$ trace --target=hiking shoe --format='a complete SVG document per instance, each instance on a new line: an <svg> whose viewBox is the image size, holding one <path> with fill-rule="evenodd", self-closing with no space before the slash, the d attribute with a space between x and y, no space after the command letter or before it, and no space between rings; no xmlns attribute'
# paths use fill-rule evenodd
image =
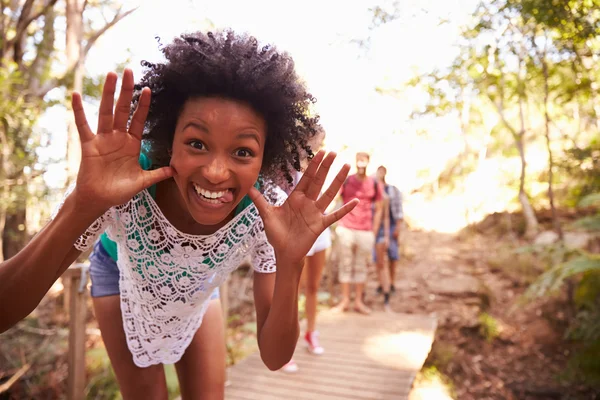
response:
<svg viewBox="0 0 600 400"><path fill-rule="evenodd" d="M298 366L294 360L292 358L288 363L283 366L280 370L287 373L294 373L298 371L299 370Z"/></svg>
<svg viewBox="0 0 600 400"><path fill-rule="evenodd" d="M305 336L305 340L307 348L309 352L315 355L321 355L325 352L324 351L323 347L320 346L318 337L319 335L317 331L312 331L314 332L307 332Z"/></svg>

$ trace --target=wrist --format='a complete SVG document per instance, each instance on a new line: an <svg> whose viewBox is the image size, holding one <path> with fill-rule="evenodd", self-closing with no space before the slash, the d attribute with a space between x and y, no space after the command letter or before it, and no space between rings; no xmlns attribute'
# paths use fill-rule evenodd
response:
<svg viewBox="0 0 600 400"><path fill-rule="evenodd" d="M110 207L101 205L89 198L89 196L82 195L75 187L72 193L65 199L65 203L63 207L68 206L67 209L78 217L93 222L104 214Z"/></svg>
<svg viewBox="0 0 600 400"><path fill-rule="evenodd" d="M77 194L76 188L65 200L63 205L60 210L71 217L76 218L89 225L98 219L106 212L108 208L104 209L86 199L78 193Z"/></svg>
<svg viewBox="0 0 600 400"><path fill-rule="evenodd" d="M284 282L299 282L302 272L304 265L304 258L297 260L292 260L288 259L284 256L276 254L277 276L276 281L283 279Z"/></svg>

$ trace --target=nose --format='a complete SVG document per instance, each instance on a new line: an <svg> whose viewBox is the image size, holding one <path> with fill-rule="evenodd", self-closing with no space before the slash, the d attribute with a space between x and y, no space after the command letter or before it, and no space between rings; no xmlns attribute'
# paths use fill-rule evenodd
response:
<svg viewBox="0 0 600 400"><path fill-rule="evenodd" d="M203 168L203 175L206 180L213 184L218 184L223 182L230 178L230 171L227 162L224 157L219 155L214 155L209 161Z"/></svg>

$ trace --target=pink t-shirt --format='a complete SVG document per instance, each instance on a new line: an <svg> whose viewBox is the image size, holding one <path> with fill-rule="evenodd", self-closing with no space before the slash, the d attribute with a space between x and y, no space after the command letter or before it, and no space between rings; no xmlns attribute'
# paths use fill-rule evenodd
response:
<svg viewBox="0 0 600 400"><path fill-rule="evenodd" d="M374 178L368 177L361 181L355 175L351 175L347 179L341 190L341 195L344 205L356 197L361 201L352 211L339 221L339 224L349 229L364 231L368 231L373 229L373 221L374 203L381 200L384 189L382 185L378 183L378 190L375 194L375 183Z"/></svg>

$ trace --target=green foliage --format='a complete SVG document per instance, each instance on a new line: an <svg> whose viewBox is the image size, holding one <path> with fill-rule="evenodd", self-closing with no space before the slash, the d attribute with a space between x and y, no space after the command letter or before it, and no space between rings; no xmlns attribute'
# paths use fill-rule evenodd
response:
<svg viewBox="0 0 600 400"><path fill-rule="evenodd" d="M579 147L575 146L565 151L565 154L559 159L557 164L561 172L568 176L567 185L566 183L567 192L565 200L565 204L569 206L574 206L578 205L584 207L592 206L596 201L593 196L581 204L583 198L597 191L600 186L600 141L596 140L592 140L588 145Z"/></svg>
<svg viewBox="0 0 600 400"><path fill-rule="evenodd" d="M484 312L479 315L479 334L489 342L491 342L499 336L500 332L499 325L496 319L492 316Z"/></svg>
<svg viewBox="0 0 600 400"><path fill-rule="evenodd" d="M600 193L593 193L586 196L581 200L580 205L580 206L584 207L588 207L593 206L600 207Z"/></svg>
<svg viewBox="0 0 600 400"><path fill-rule="evenodd" d="M570 260L566 262L558 264L542 274L527 290L525 296L531 299L543 297L558 290L568 278L588 272L596 271L600 271L600 255L587 254Z"/></svg>
<svg viewBox="0 0 600 400"><path fill-rule="evenodd" d="M576 317L570 322L566 337L581 344L581 348L573 354L569 362L569 379L582 381L591 385L600 384L600 332L600 254L592 254L582 250L577 250L569 253L565 252L560 262L554 263L552 267L542 274L527 290L525 294L525 299L533 299L543 297L559 290L568 279L578 278L573 297L576 310ZM600 211L597 215L580 219L575 225L584 226L591 230L600 231ZM600 206L600 193L592 193L581 200L580 205L585 206ZM549 246L550 249L557 246Z"/></svg>
<svg viewBox="0 0 600 400"><path fill-rule="evenodd" d="M597 356L600 354L600 339L597 338L595 341L584 343L583 347L574 354L569 361L570 379L577 381L581 381L593 387L598 387L600 384L600 357ZM586 321L590 321L592 320L586 317ZM600 318L600 315L596 315L596 318Z"/></svg>
<svg viewBox="0 0 600 400"><path fill-rule="evenodd" d="M113 400L122 399L117 381L110 363L110 360L104 348L95 348L90 350L86 354L86 360L90 378L86 390L86 398L99 398Z"/></svg>
<svg viewBox="0 0 600 400"><path fill-rule="evenodd" d="M594 215L592 216L584 217L576 221L572 225L573 227L582 229L590 231L600 231L600 215Z"/></svg>
<svg viewBox="0 0 600 400"><path fill-rule="evenodd" d="M508 5L519 12L526 21L534 21L538 24L542 24L555 31L558 39L564 40L568 40L581 43L588 39L600 35L600 20L598 12L600 8L600 1L596 0L555 0L551 1L543 0L509 0Z"/></svg>

